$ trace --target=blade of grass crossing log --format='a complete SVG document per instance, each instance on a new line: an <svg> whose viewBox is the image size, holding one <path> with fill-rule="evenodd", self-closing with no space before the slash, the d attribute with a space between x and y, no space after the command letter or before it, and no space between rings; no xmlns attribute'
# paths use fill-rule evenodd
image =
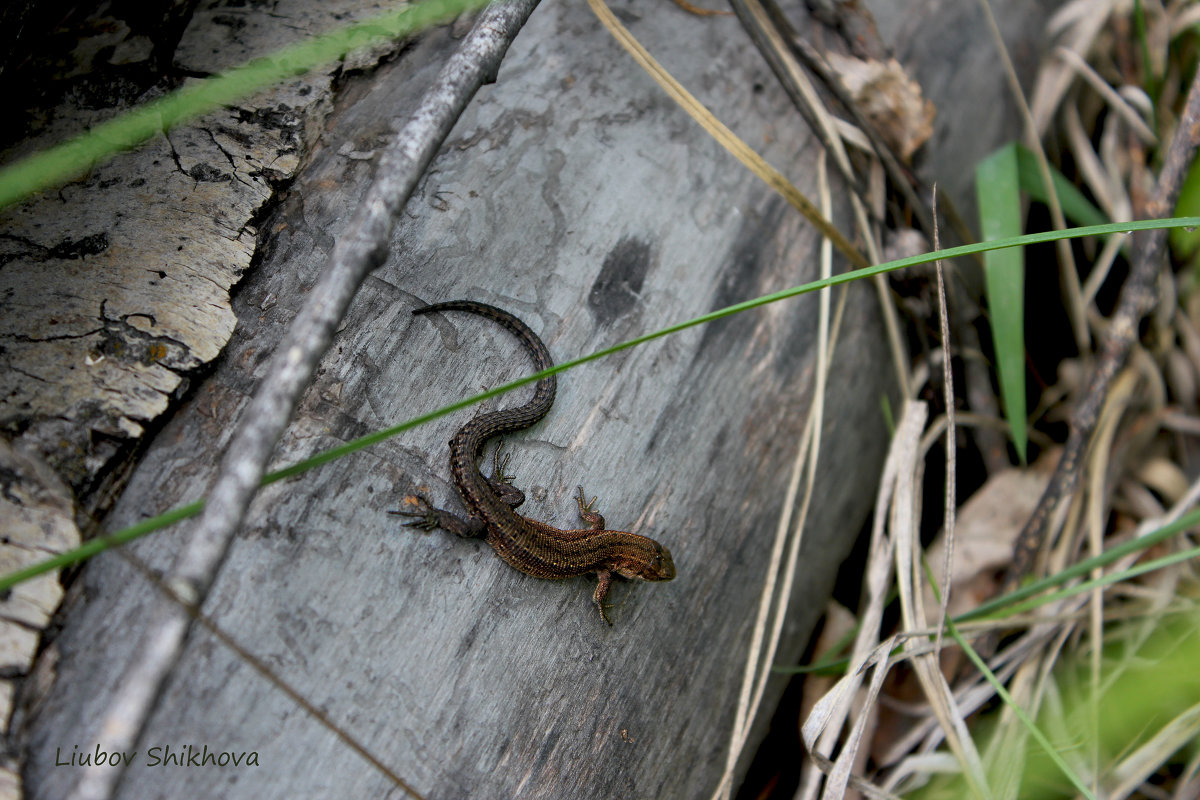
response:
<svg viewBox="0 0 1200 800"><path fill-rule="evenodd" d="M1109 224L1058 232L1045 232L989 243L965 245L910 257L840 274L731 305L559 364L553 368L513 381L477 395L450 404L400 424L355 439L265 476L263 485L298 475L307 470L345 456L436 418L574 367L694 326L802 294L895 270L943 259L955 258L995 249L1014 248L1053 241L1058 238L1105 235L1136 230L1183 227L1200 228L1200 216L1160 220L1148 220ZM194 502L142 521L131 527L93 540L77 548L0 577L0 594L19 583L50 571L84 560L114 544L122 544L199 513L204 501ZM1021 590L1013 595L1029 596Z"/></svg>

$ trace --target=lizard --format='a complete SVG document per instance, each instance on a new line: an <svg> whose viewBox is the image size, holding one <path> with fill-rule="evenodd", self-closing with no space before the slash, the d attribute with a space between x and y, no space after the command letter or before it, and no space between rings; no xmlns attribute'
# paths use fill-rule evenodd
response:
<svg viewBox="0 0 1200 800"><path fill-rule="evenodd" d="M415 497L419 511L395 510L391 514L415 518L404 525L428 531L438 528L465 538L484 538L500 559L521 572L538 578L561 579L595 572L598 580L592 599L604 622L611 625L604 603L615 577L669 582L676 574L670 551L656 540L634 533L606 529L604 517L593 508L597 498L586 501L582 486L577 487L576 504L586 528L565 531L515 512L525 499L523 491L511 485L497 448L492 477L484 476L477 463L488 439L527 428L545 417L553 404L558 386L555 374L537 380L532 398L521 406L480 414L464 425L449 442L450 466L454 483L468 514L464 517L433 506L424 496ZM537 372L554 367L546 345L523 321L501 309L478 301L458 300L425 305L412 311L416 315L455 311L468 312L496 322L514 335L531 357Z"/></svg>

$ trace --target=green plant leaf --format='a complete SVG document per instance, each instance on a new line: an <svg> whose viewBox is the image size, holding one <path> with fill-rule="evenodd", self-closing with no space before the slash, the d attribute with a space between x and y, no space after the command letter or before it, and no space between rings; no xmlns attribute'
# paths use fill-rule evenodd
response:
<svg viewBox="0 0 1200 800"><path fill-rule="evenodd" d="M1056 194L1064 215L1068 219L1080 225L1099 225L1109 221L1108 217L1097 207L1072 183L1051 164L1049 169ZM1039 171L1035 155L1022 145L1015 145L1019 178L1019 186L1034 200L1049 205L1049 197Z"/></svg>
<svg viewBox="0 0 1200 800"><path fill-rule="evenodd" d="M1193 270L1200 269L1200 230L1179 228L1170 231L1169 238L1172 248L1179 259L1190 263ZM1185 213L1189 210L1200 210L1200 162L1193 160L1181 190L1176 206L1180 213Z"/></svg>
<svg viewBox="0 0 1200 800"><path fill-rule="evenodd" d="M1027 440L1023 328L1024 280L1023 250L1011 248L984 252L987 299L1003 405L1015 448L1022 464L1026 462ZM1023 225L1020 195L1017 145L1009 144L986 158L976 168L976 191L981 222L982 239L992 241L1019 235Z"/></svg>

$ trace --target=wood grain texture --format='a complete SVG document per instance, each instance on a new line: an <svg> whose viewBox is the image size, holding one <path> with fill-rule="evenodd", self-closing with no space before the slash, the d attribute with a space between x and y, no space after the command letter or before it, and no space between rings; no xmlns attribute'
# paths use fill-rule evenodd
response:
<svg viewBox="0 0 1200 800"><path fill-rule="evenodd" d="M385 512L418 488L439 505L456 508L445 443L471 412L461 412L263 492L203 610L428 797L699 797L711 790L720 771L770 539L811 395L816 298L802 297L652 343L564 374L549 418L507 443L517 484L530 496L522 512L563 527L576 519L571 493L581 482L613 526L651 535L672 549L680 577L671 583L617 585L611 630L595 619L589 580L541 581L513 571L481 544L404 530ZM491 86L480 91L409 204L387 263L364 286L278 452L280 466L527 372L529 366L507 336L476 320L412 318L413 307L463 296L499 305L523 317L561 361L694 315L815 278L817 239L789 208L705 136L605 35L581 3L546 3L536 11ZM455 42L439 30L384 68L345 87L324 139L268 227L263 260L233 297L239 325L217 367L155 438L108 523L112 530L202 495L227 430L371 174L369 154L389 127L399 124ZM211 637L197 629L154 717L118 796L323 797L388 795L389 783ZM819 498L808 528L781 663L797 658L869 505L887 434L879 408L889 376L873 294L854 285L830 385ZM34 797L64 796L75 773L54 763L58 751L102 745L93 720L121 678L148 612L163 599L119 557L94 559L46 657L58 659L58 680L24 725L27 791ZM614 5L622 20L680 80L805 191L813 192L815 146L732 19L698 18L638 0ZM257 768L145 767L149 747L258 752ZM164 568L188 534L184 524L130 548L153 567Z"/></svg>

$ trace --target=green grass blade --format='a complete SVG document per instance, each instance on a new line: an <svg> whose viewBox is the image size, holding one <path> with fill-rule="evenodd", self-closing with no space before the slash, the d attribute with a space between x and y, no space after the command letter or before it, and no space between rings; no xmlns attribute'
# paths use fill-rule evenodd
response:
<svg viewBox="0 0 1200 800"><path fill-rule="evenodd" d="M1024 709L1017 704L1015 700L979 655L970 645L958 629L953 619L947 618L946 623L948 633L957 643L1005 704L1007 704L1026 730L1041 746L1051 760L1084 797L1093 800L1097 800L1079 776L1073 771L1059 752ZM941 592L928 564L922 559L924 575L938 603L942 602Z"/></svg>
<svg viewBox="0 0 1200 800"><path fill-rule="evenodd" d="M263 485L277 482L357 451L424 423L531 383L537 380L680 331L788 298L915 265L994 250L1047 242L1057 239L1186 226L1200 227L1200 217L1183 217L1163 220L1146 220L1086 227L1059 232L1044 232L990 242L965 245L910 257L836 275L725 307L563 363L554 367L445 406L387 429L358 438L264 477ZM80 547L0 578L0 592L7 591L20 582L55 569L82 561L115 544L123 544L199 513L203 506L201 500L140 522L130 528L91 541Z"/></svg>
<svg viewBox="0 0 1200 800"><path fill-rule="evenodd" d="M1076 563L1051 576L1028 584L1006 595L988 601L957 618L958 623L973 620L999 619L1011 614L1009 607L1048 589L1078 577L1088 575L1092 570L1109 565L1119 559L1148 548L1200 524L1200 510L1195 510L1158 530L1109 549L1098 555ZM1058 598L1049 596L1037 599L1036 606ZM1026 610L1031 607L1023 604L1019 608Z"/></svg>
<svg viewBox="0 0 1200 800"><path fill-rule="evenodd" d="M1018 718L1029 734L1041 747L1047 756L1074 787L1079 794L1089 800L1097 800L1079 775L1070 767L1059 751L1024 709L1020 707L979 655L960 633L952 620L947 619L948 631L974 665L990 684L1002 700Z"/></svg>
<svg viewBox="0 0 1200 800"><path fill-rule="evenodd" d="M1107 566L1128 555L1151 548L1200 524L1200 510L1195 510L1157 530L1109 549L1098 555L1076 563L1055 574L1024 586L1013 592L990 600L973 609L954 618L956 624L974 621L1000 620L1064 598L1144 574L1195 558L1200 558L1200 548L1193 548L1146 562L1140 562L1121 572L1082 582L1070 588L1038 597L1033 596L1046 590L1091 573L1095 569ZM792 667L774 667L773 671L783 674L812 673L831 675L842 674L848 665L848 659L822 656L818 662L808 666ZM838 649L834 647L826 652L837 653Z"/></svg>
<svg viewBox="0 0 1200 800"><path fill-rule="evenodd" d="M1024 269L1023 250L1011 248L986 252L984 256L987 299L999 380L1006 418L1010 427L1013 443L1022 464L1026 462L1028 431L1026 421L1024 321ZM976 189L983 240L996 240L1019 235L1023 226L1019 182L1019 170L1016 146L1010 143L980 162L976 169Z"/></svg>

